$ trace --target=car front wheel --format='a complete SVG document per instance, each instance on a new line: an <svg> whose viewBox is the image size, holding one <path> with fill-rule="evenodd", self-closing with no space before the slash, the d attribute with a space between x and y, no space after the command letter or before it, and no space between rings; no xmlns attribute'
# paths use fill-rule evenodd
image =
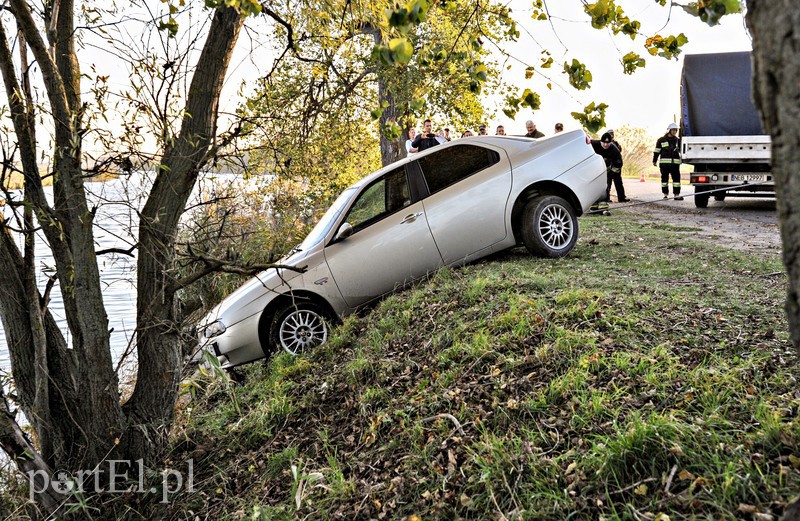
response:
<svg viewBox="0 0 800 521"><path fill-rule="evenodd" d="M285 351L294 356L307 352L311 349L326 342L328 334L328 323L321 308L312 302L292 302L278 311L273 318L270 337L272 345L281 347Z"/></svg>
<svg viewBox="0 0 800 521"><path fill-rule="evenodd" d="M563 198L553 195L545 195L536 197L528 202L524 210L522 226L522 239L527 249L535 255L552 258L562 257L568 254L573 248L577 241L578 233L578 221L572 206Z"/></svg>

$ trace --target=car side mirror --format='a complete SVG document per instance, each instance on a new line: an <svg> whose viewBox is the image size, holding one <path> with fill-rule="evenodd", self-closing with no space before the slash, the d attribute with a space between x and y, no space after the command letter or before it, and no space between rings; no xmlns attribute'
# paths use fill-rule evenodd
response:
<svg viewBox="0 0 800 521"><path fill-rule="evenodd" d="M345 239L353 234L353 227L348 222L344 222L340 227L336 235L335 240L336 241L344 240Z"/></svg>

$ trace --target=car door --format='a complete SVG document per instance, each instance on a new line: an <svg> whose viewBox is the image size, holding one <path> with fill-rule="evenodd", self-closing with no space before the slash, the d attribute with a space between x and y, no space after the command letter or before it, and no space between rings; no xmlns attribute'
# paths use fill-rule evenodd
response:
<svg viewBox="0 0 800 521"><path fill-rule="evenodd" d="M417 162L422 172L430 195L423 200L424 209L433 236L445 264L462 262L489 252L493 245L505 239L512 232L506 228L505 210L510 193L512 181L510 164L504 152L477 145L460 144L439 150L435 153L421 157Z"/></svg>
<svg viewBox="0 0 800 521"><path fill-rule="evenodd" d="M365 187L354 202L343 222L351 225L354 233L343 239L335 240L325 248L325 258L334 280L348 306L356 307L421 277L441 266L442 260L431 235L421 201L413 202L405 167L399 167Z"/></svg>

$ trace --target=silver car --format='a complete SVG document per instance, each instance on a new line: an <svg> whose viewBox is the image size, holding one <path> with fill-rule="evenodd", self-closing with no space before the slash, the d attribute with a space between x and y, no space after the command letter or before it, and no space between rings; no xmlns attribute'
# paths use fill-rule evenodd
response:
<svg viewBox="0 0 800 521"><path fill-rule="evenodd" d="M449 142L392 164L350 186L337 199L304 241L278 263L292 268L271 269L260 273L216 306L199 325L202 348L211 350L226 368L256 360L279 348L295 355L326 341L330 323L445 266L456 266L523 243L531 253L545 257L562 257L570 252L578 239L578 217L606 195L605 162L595 154L584 131L571 131L540 139L483 136Z"/></svg>

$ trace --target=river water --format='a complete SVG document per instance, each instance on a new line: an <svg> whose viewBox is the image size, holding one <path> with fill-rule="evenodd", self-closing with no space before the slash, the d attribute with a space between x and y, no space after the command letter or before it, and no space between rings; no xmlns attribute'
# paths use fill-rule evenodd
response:
<svg viewBox="0 0 800 521"><path fill-rule="evenodd" d="M140 206L141 194L131 193L133 186L141 187L141 182L132 183L127 179L116 179L111 181L86 183L90 208L96 205L95 228L95 238L98 250L110 248L128 249L134 244L138 226L137 214L133 206ZM120 360L128 345L131 333L135 328L136 293L134 284L135 274L135 257L113 253L98 256L98 266L100 270L104 303L108 313L111 344L115 360ZM38 286L42 292L48 280L48 274L53 274L54 262L43 233L37 231L35 250ZM49 308L67 339L68 345L71 341L66 324L63 302L57 282L50 294ZM0 369L7 371L11 369L4 329L0 327ZM10 206L5 204L3 211L5 219L10 220L12 216ZM52 203L52 187L45 187L46 196ZM22 248L22 236L17 235L17 243ZM21 199L23 194L16 191L13 195Z"/></svg>

